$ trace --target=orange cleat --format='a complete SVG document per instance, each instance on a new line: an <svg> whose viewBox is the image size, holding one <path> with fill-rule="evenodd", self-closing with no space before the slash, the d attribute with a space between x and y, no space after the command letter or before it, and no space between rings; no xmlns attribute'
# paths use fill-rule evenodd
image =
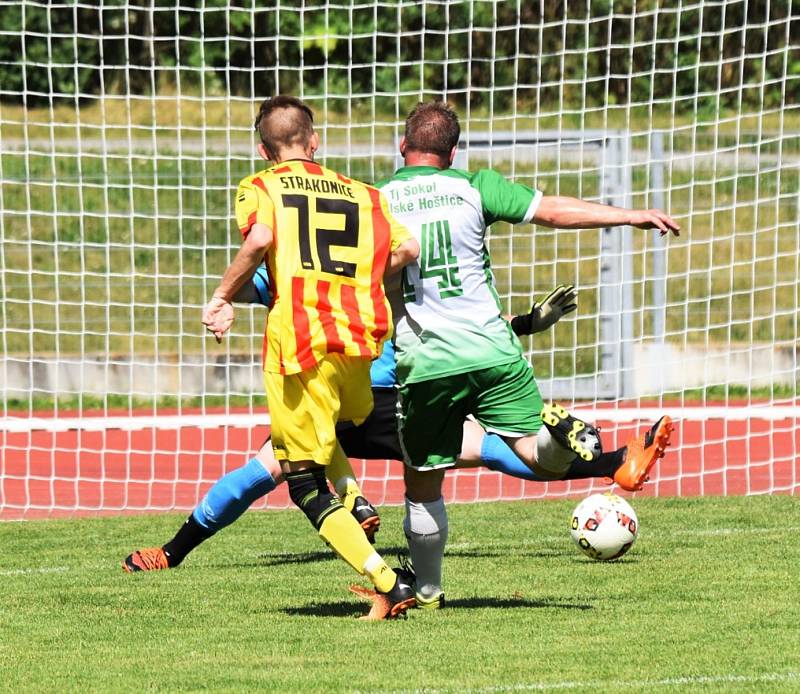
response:
<svg viewBox="0 0 800 694"><path fill-rule="evenodd" d="M390 619L392 618L391 614L392 606L387 595L376 593L371 597L372 603L369 613L359 618L360 620L369 621L378 621ZM405 617L405 613L401 616Z"/></svg>
<svg viewBox="0 0 800 694"><path fill-rule="evenodd" d="M648 479L648 473L658 460L664 456L666 447L670 445L670 436L674 428L671 418L665 415L660 418L648 431L629 441L624 462L614 473L614 482L627 491L638 491Z"/></svg>
<svg viewBox="0 0 800 694"><path fill-rule="evenodd" d="M372 605L368 614L359 618L362 620L373 621L406 618L406 611L416 605L416 600L412 587L404 582L399 575L393 588L386 594L354 584L349 587L350 591L362 598L371 601Z"/></svg>
<svg viewBox="0 0 800 694"><path fill-rule="evenodd" d="M128 573L143 571L150 571L168 569L170 568L166 554L163 549L159 547L137 550L129 555L122 563L122 568Z"/></svg>

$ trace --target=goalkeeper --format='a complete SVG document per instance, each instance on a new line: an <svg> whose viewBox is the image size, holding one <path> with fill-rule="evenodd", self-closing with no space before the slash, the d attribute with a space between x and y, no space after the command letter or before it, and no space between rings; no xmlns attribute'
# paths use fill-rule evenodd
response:
<svg viewBox="0 0 800 694"><path fill-rule="evenodd" d="M172 539L162 546L135 551L123 560L123 568L129 572L165 569L178 566L190 552L208 538L240 517L248 507L285 481L268 438L257 455L243 466L226 474L214 484ZM397 402L394 353L391 343L387 342L380 358L373 363L371 370L374 410L364 423L358 426L338 425L337 437L346 455L351 458L402 460L402 454L397 433ZM457 468L483 466L524 480L545 481L528 468L497 434L487 434L472 420L465 423L464 445ZM565 315L577 309L577 292L573 286L559 285L543 300L534 304L530 312L511 318L511 325L517 335L530 335L547 330ZM346 502L345 497L358 488L355 480L341 479L334 482L346 506L372 540L380 524L376 509L358 492ZM270 305L271 295L266 267L262 266L235 297L237 301ZM577 459L561 479L578 479L592 477L613 477L616 468L599 461L590 463ZM592 429L583 433L587 440L596 435Z"/></svg>

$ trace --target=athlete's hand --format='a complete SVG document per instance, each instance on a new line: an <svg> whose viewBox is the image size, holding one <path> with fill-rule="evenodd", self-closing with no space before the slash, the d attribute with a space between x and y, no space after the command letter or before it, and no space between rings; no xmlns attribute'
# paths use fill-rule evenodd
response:
<svg viewBox="0 0 800 694"><path fill-rule="evenodd" d="M233 322L234 316L234 309L231 303L220 297L214 295L203 309L202 322L211 333L215 336L217 343L221 343L222 337L230 328Z"/></svg>
<svg viewBox="0 0 800 694"><path fill-rule="evenodd" d="M644 229L658 228L662 237L671 231L674 236L680 236L680 227L677 222L665 213L657 209L652 209L648 210L633 210L631 211L629 224L637 228Z"/></svg>
<svg viewBox="0 0 800 694"><path fill-rule="evenodd" d="M546 298L533 304L530 313L516 316L510 322L512 329L517 336L528 335L544 331L549 328L561 319L566 314L576 310L577 306L577 291L573 285L558 285Z"/></svg>

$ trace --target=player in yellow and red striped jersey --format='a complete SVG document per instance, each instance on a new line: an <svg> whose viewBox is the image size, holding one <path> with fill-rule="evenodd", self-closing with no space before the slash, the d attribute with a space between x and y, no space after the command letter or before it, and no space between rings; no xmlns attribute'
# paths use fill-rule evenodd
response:
<svg viewBox="0 0 800 694"><path fill-rule="evenodd" d="M257 173L242 180L236 198L236 217L240 229L245 236L256 222L265 224L274 230L274 245L267 265L275 295L266 334L264 360L266 369L286 374L297 373L317 364L325 354L336 353L373 359L380 355L380 346L390 332L390 314L381 283L385 261L390 245L393 249L410 236L389 214L386 200L378 190L306 160L293 160Z"/></svg>
<svg viewBox="0 0 800 694"><path fill-rule="evenodd" d="M264 341L264 378L271 418L273 448L285 474L291 500L305 513L325 541L360 574L368 576L379 593L370 617L383 618L400 616L415 602L413 589L401 581L369 543L363 529L328 487L324 468L345 500L355 497L357 487L351 467L336 439L336 421L363 422L373 408L369 369L391 331L391 313L383 288L383 275L398 270L419 256L419 244L390 215L387 202L378 190L313 163L319 143L310 109L295 97L279 96L263 101L255 124L261 138L258 154L275 165L243 180L236 195L236 215L244 241L205 309L202 321L219 341L233 322L232 298L266 256L274 297Z"/></svg>

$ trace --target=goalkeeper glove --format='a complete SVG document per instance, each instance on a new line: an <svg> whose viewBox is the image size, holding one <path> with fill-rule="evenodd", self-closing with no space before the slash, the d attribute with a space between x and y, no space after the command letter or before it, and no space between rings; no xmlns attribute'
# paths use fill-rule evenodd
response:
<svg viewBox="0 0 800 694"><path fill-rule="evenodd" d="M529 335L544 331L560 320L564 315L573 311L577 308L577 291L573 285L558 285L544 300L533 304L530 313L516 316L511 319L510 323L513 331L517 336Z"/></svg>

